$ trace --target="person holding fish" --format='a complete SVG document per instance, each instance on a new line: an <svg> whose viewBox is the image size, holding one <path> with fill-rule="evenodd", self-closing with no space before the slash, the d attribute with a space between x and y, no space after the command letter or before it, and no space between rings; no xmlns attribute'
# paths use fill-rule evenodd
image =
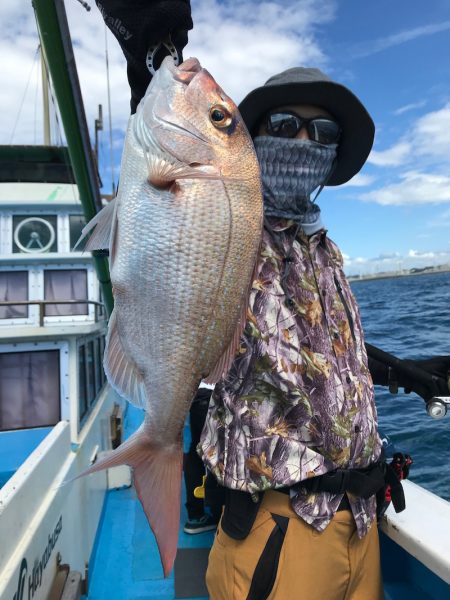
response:
<svg viewBox="0 0 450 600"><path fill-rule="evenodd" d="M378 361L368 358L358 308L343 270L343 256L327 234L316 199L324 187L344 184L360 171L372 147L375 124L360 100L348 89L315 68L294 67L270 78L264 85L250 92L238 106L241 114L194 58L175 67L192 25L188 2L171 3L158 42L158 24L142 17L159 3L105 1L101 4L105 21L119 40L127 58L132 92L132 115L122 164L121 183L116 207L95 220L92 248L104 248L108 238L116 305L110 323L105 363L108 378L117 391L146 410L145 422L137 433L89 472L124 462L133 466L137 491L158 541L166 575L171 569L176 551L181 471L180 435L186 414L201 379L216 383L198 449L205 464L225 490L225 507L210 556L206 580L211 600L250 599L380 600L383 596L376 522L377 494L383 501L386 471L378 429L373 384L397 384L412 389L427 400L438 391L449 395L445 376L450 364L448 356L415 363L436 377L433 389ZM145 227L147 245L138 252L139 268L134 268L132 242ZM395 509L402 509L401 488L391 480ZM167 24L176 4L181 4L183 19ZM199 247L195 233L198 225L211 244ZM203 276L205 283L193 301L193 290ZM113 10L121 8L119 30ZM254 148L246 135L241 118L250 132ZM259 204L262 183L264 218ZM154 254L146 250L155 237ZM132 318L123 316L138 304ZM125 279L126 272L133 272L136 280ZM170 377L177 368L178 380Z"/></svg>

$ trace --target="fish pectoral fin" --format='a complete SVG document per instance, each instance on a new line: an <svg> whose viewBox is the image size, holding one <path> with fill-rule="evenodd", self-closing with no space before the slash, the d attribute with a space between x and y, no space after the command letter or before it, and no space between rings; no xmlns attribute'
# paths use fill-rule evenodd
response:
<svg viewBox="0 0 450 600"><path fill-rule="evenodd" d="M247 302L244 301L237 327L225 351L209 374L203 379L205 383L214 384L218 382L229 370L232 364L240 344L240 339L246 324Z"/></svg>
<svg viewBox="0 0 450 600"><path fill-rule="evenodd" d="M74 247L74 251L79 244L83 241L92 230L94 230L87 243L84 249L86 251L108 249L109 245L112 226L114 217L115 199L113 199L87 223L83 229L80 237Z"/></svg>
<svg viewBox="0 0 450 600"><path fill-rule="evenodd" d="M214 384L218 382L230 369L237 352L240 346L240 342L247 320L247 314L248 300L253 283L257 276L259 268L258 262L256 262L253 268L253 271L251 279L245 294L243 295L241 305L239 317L236 328L230 342L225 351L209 374L203 379L205 383Z"/></svg>
<svg viewBox="0 0 450 600"><path fill-rule="evenodd" d="M156 153L152 153L147 155L148 176L147 178L150 184L159 188L168 188L172 183L178 179L217 179L221 178L219 173L215 167L207 165L203 165L194 163L190 164L186 164Z"/></svg>
<svg viewBox="0 0 450 600"><path fill-rule="evenodd" d="M177 548L180 513L182 469L183 454L181 445L164 447L153 444L149 435L146 431L144 424L133 435L116 449L103 459L95 463L82 473L79 477L119 465L126 464L133 468L134 483L138 497L142 505L151 528L155 535L164 571L164 577L168 576L174 564Z"/></svg>
<svg viewBox="0 0 450 600"><path fill-rule="evenodd" d="M134 405L140 408L146 408L147 397L143 378L137 366L127 355L124 349L118 332L116 312L114 309L110 318L104 358L104 367L108 380L114 389Z"/></svg>

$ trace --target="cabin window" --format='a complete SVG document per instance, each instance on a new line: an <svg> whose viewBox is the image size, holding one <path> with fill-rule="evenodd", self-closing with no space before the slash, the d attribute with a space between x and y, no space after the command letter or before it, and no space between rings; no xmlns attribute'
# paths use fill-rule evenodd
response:
<svg viewBox="0 0 450 600"><path fill-rule="evenodd" d="M87 288L87 272L84 268L77 270L44 270L44 299L53 301L76 300L88 299ZM88 303L60 304L54 303L45 306L45 316L88 315Z"/></svg>
<svg viewBox="0 0 450 600"><path fill-rule="evenodd" d="M106 381L106 377L103 366L103 362L105 349L105 336L101 336L99 339L99 352L100 356L101 372L101 378L102 386Z"/></svg>
<svg viewBox="0 0 450 600"><path fill-rule="evenodd" d="M104 336L97 337L79 345L78 352L78 385L79 389L78 393L79 401L79 420L82 424L90 409L93 407L106 380L102 365L103 352L102 351L102 343L104 345Z"/></svg>
<svg viewBox="0 0 450 600"><path fill-rule="evenodd" d="M86 363L87 369L88 391L88 404L90 405L93 403L96 396L95 381L95 371L94 344L93 339L86 344Z"/></svg>
<svg viewBox="0 0 450 600"><path fill-rule="evenodd" d="M79 415L80 423L82 419L83 419L87 412L88 406L88 400L87 402L88 395L87 384L86 369L85 346L84 344L79 346L78 351L78 378L79 388L78 392L79 402Z"/></svg>
<svg viewBox="0 0 450 600"><path fill-rule="evenodd" d="M15 300L24 301L28 300L28 271L0 271L0 301L13 301ZM28 318L28 306L13 305L7 306L0 306L0 319Z"/></svg>
<svg viewBox="0 0 450 600"><path fill-rule="evenodd" d="M70 215L69 218L70 240L70 249L73 250L75 245L80 237L82 232L83 227L86 225L86 221L83 215ZM77 247L77 251L82 251L85 245L85 240Z"/></svg>
<svg viewBox="0 0 450 600"><path fill-rule="evenodd" d="M94 342L94 346L95 368L95 391L97 395L101 389L103 385L102 376L102 357L100 354L100 339L95 337Z"/></svg>
<svg viewBox="0 0 450 600"><path fill-rule="evenodd" d="M22 215L13 217L13 253L27 253L25 254L56 252L58 251L57 218L56 215L48 215L36 216Z"/></svg>
<svg viewBox="0 0 450 600"><path fill-rule="evenodd" d="M40 351L5 353L0 354L0 431L15 429L48 426L56 424L60 419L60 377L59 350Z"/></svg>

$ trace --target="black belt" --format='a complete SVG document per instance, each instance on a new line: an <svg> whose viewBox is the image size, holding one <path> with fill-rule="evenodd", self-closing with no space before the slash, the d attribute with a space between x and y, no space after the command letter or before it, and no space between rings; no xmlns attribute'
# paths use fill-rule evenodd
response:
<svg viewBox="0 0 450 600"><path fill-rule="evenodd" d="M382 507L385 502L385 487L389 484L395 512L401 512L405 506L403 490L399 479L393 467L380 460L366 468L356 469L340 469L304 480L292 486L294 490L301 489L311 494L323 492L343 495L343 499L337 510L346 510L350 509L346 492L358 497L367 499L375 495L377 496L377 506ZM245 539L251 530L263 496L263 492L257 494L256 503L250 493L226 488L225 493L225 505L221 523L222 529L232 538L238 540ZM283 487L274 490L282 493L289 494L291 488Z"/></svg>

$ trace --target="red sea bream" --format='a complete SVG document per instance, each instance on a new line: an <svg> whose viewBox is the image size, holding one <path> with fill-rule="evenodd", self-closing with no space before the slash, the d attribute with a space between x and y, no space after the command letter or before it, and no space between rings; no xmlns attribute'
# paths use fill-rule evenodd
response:
<svg viewBox="0 0 450 600"><path fill-rule="evenodd" d="M171 571L176 554L179 520L182 461L182 429L192 399L202 379L215 383L227 370L235 354L245 322L248 296L261 238L262 220L262 197L258 164L251 139L235 105L196 59L189 59L176 68L168 57L154 77L135 114L130 117L122 159L119 191L116 199L89 223L85 233L94 229L88 244L89 249L109 247L111 278L116 305L110 319L104 363L109 382L117 392L145 411L145 419L138 431L108 457L89 468L90 472L125 463L133 467L136 490L157 540L165 575Z"/></svg>

